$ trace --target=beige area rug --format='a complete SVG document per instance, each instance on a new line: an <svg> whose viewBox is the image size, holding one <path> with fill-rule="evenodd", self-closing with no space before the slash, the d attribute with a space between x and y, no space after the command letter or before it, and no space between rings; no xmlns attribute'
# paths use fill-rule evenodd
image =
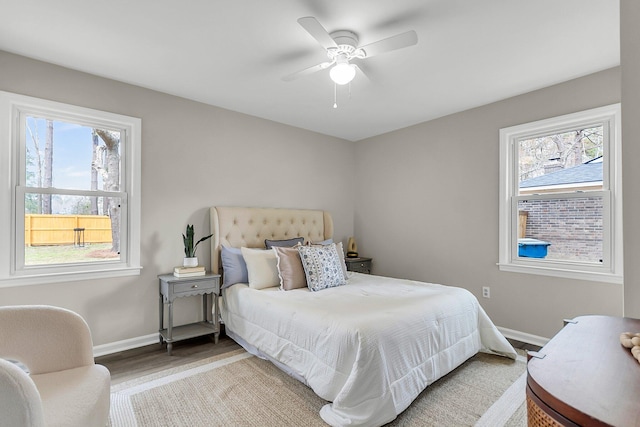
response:
<svg viewBox="0 0 640 427"><path fill-rule="evenodd" d="M258 426L262 427L305 426L327 426L317 413L326 402L315 395L309 388L281 371L269 362L254 357L242 350L228 353L112 386L110 423L111 427L160 426ZM525 357L519 356L518 361L480 353L421 393L408 409L387 426L526 426L525 387Z"/></svg>

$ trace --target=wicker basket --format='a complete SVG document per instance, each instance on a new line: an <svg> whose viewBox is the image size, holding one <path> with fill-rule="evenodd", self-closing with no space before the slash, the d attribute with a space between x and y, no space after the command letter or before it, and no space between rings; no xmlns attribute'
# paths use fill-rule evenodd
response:
<svg viewBox="0 0 640 427"><path fill-rule="evenodd" d="M552 418L546 413L527 395L527 411L528 427L562 427L562 425Z"/></svg>

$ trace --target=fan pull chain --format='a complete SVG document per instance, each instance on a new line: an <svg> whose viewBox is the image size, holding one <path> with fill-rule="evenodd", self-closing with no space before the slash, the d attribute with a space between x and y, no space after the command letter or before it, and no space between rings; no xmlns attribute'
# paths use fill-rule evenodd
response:
<svg viewBox="0 0 640 427"><path fill-rule="evenodd" d="M338 84L334 83L334 101L333 108L336 109L337 109L337 85Z"/></svg>

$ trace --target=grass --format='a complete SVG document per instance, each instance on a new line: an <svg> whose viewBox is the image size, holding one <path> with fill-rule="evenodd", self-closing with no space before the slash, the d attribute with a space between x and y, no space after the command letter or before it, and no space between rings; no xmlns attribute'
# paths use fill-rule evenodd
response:
<svg viewBox="0 0 640 427"><path fill-rule="evenodd" d="M89 262L119 260L119 254L111 251L112 243L87 244L83 247L72 245L38 246L25 247L25 265L32 265L55 264L64 264L82 262Z"/></svg>

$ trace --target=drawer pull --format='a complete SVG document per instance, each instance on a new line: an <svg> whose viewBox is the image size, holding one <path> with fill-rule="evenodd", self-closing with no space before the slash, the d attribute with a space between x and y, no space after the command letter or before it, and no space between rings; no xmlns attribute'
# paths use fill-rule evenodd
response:
<svg viewBox="0 0 640 427"><path fill-rule="evenodd" d="M196 284L192 285L192 288L198 288L198 286L199 285Z"/></svg>

